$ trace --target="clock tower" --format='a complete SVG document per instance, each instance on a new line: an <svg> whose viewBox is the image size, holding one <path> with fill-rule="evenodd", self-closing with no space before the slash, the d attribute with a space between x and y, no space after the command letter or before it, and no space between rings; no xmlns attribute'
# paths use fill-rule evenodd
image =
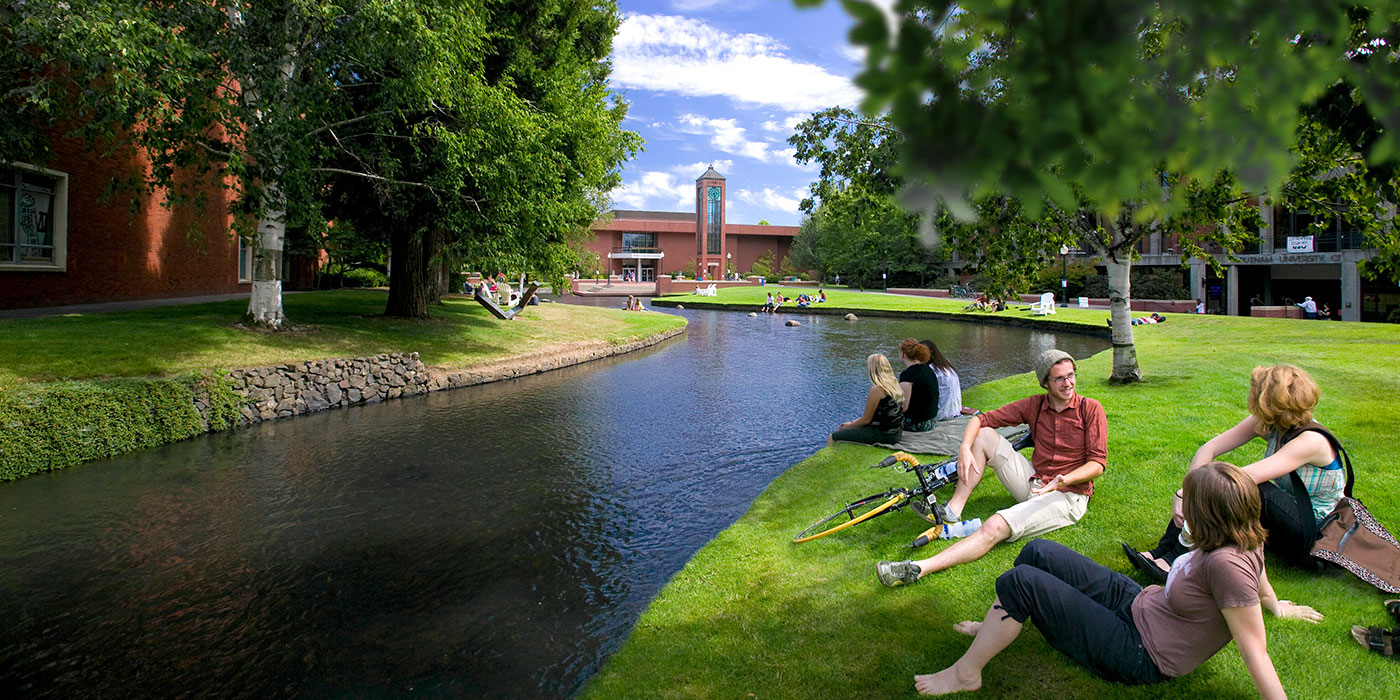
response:
<svg viewBox="0 0 1400 700"><path fill-rule="evenodd" d="M711 166L696 180L697 206L697 271L704 273L706 279L722 279L726 273L726 249L724 233L725 193L725 178Z"/></svg>

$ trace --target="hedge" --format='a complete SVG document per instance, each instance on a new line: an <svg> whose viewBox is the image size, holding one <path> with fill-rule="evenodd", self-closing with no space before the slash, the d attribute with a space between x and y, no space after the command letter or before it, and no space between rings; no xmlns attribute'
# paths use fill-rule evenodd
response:
<svg viewBox="0 0 1400 700"><path fill-rule="evenodd" d="M222 430L236 425L244 399L233 391L231 383L210 373L167 379L123 379L99 381L73 381L25 385L0 394L0 481L10 481L43 471L52 471L85 462L182 440L212 430ZM206 426L198 407L205 406L210 419Z"/></svg>

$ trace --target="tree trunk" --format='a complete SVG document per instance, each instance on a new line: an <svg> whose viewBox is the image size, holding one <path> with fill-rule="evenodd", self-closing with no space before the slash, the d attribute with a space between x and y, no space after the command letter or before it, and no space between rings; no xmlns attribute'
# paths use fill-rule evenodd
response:
<svg viewBox="0 0 1400 700"><path fill-rule="evenodd" d="M420 229L416 230L396 226L390 236L390 286L385 315L389 316L427 319L428 313L431 257L428 244L429 233Z"/></svg>
<svg viewBox="0 0 1400 700"><path fill-rule="evenodd" d="M254 258L252 289L246 319L252 324L280 331L285 321L282 305L281 259L285 236L285 212L279 209L265 213L259 221L256 252ZM268 184L268 192L276 192L276 184Z"/></svg>
<svg viewBox="0 0 1400 700"><path fill-rule="evenodd" d="M1110 383L1128 383L1144 381L1137 363L1131 320L1130 287L1131 258L1109 255L1104 260L1107 269L1112 333L1113 357L1113 368Z"/></svg>
<svg viewBox="0 0 1400 700"><path fill-rule="evenodd" d="M434 304L441 304L443 298L448 291L448 267L444 253L445 239L445 231L440 227L435 227L428 232L427 246L429 267L426 292L429 303Z"/></svg>

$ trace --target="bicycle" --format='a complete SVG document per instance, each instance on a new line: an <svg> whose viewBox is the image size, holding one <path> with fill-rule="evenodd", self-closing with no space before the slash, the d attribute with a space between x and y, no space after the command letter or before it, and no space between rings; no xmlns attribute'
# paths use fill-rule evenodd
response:
<svg viewBox="0 0 1400 700"><path fill-rule="evenodd" d="M916 537L911 546L920 547L932 540L947 523L940 517L942 510L938 505L936 491L957 480L957 457L952 457L933 465L921 465L916 458L900 450L869 468L885 468L897 465L897 471L914 473L920 484L912 489L899 486L849 502L841 509L815 522L792 538L795 544L811 541L857 525L889 512L900 511L907 505L932 526ZM1014 449L1018 450L1031 445L1029 430L1022 430L1008 437Z"/></svg>

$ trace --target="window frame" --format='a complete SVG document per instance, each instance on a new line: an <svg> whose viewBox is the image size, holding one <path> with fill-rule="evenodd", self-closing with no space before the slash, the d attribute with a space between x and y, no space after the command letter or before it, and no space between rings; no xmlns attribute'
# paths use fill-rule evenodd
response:
<svg viewBox="0 0 1400 700"><path fill-rule="evenodd" d="M53 199L52 237L53 259L48 262L17 262L12 258L0 261L0 272L66 272L67 254L69 173L45 168L28 163L16 162L0 162L0 172L11 169L27 171L55 179ZM2 215L9 217L16 216L12 210Z"/></svg>

